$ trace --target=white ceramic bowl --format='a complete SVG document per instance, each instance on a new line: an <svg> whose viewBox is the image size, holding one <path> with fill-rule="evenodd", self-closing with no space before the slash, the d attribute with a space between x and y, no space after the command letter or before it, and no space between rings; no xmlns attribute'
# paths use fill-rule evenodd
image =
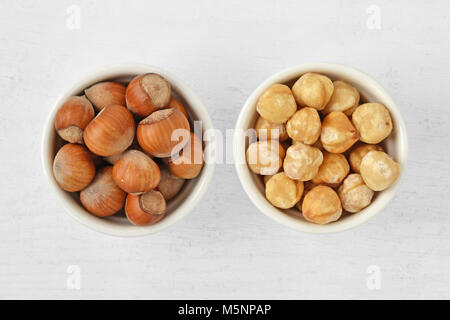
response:
<svg viewBox="0 0 450 320"><path fill-rule="evenodd" d="M399 110L390 96L376 81L367 75L355 69L341 65L325 63L312 63L292 67L275 74L262 83L250 96L242 109L237 122L234 140L235 165L241 184L256 207L263 213L282 224L300 231L316 233L325 233L341 231L354 227L368 220L383 209L393 197L399 185L400 177L393 186L386 190L378 192L371 204L359 213L345 215L335 222L324 225L318 225L307 221L299 215L299 211L295 208L287 210L282 210L274 207L265 198L264 187L261 177L250 171L246 163L245 154L248 144L246 137L242 132L253 127L258 115L256 111L256 104L259 97L269 86L275 83L285 83L291 86L303 73L314 72L325 74L333 80L343 80L355 86L359 91L362 97L369 102L378 102L383 104L389 109L394 125L393 132L382 144L388 154L401 164L402 174L406 166L408 145L405 125Z"/></svg>
<svg viewBox="0 0 450 320"><path fill-rule="evenodd" d="M212 123L206 109L200 100L186 85L173 75L159 68L142 64L127 64L109 65L97 70L79 80L61 95L54 105L46 123L42 139L42 161L45 174L52 189L69 214L81 223L97 231L107 234L126 237L147 235L164 229L173 224L188 214L198 202L206 190L214 171L214 157L212 153L205 152L205 163L201 174L195 179L187 181L178 195L168 203L167 216L159 222L150 226L135 226L128 222L124 215L117 214L107 218L99 218L86 211L79 201L78 197L59 188L53 175L53 160L57 150L55 144L58 138L54 126L54 118L58 109L69 96L81 94L84 89L100 81L112 80L122 82L128 82L136 75L144 73L158 73L167 79L171 84L174 93L183 101L190 116L191 120L202 120L203 132L212 128ZM204 141L205 148L214 141Z"/></svg>

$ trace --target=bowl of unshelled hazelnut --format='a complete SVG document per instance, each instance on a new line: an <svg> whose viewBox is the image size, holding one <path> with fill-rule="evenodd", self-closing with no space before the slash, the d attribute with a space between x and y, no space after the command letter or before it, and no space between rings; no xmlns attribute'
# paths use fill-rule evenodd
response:
<svg viewBox="0 0 450 320"><path fill-rule="evenodd" d="M402 117L392 98L378 83L366 74L346 66L326 63L317 63L296 66L275 74L261 84L248 98L238 118L234 139L235 164L240 181L251 200L260 211L282 224L301 231L318 233L335 232L349 229L366 221L382 210L393 197L398 187L398 183L407 162L407 134Z"/></svg>
<svg viewBox="0 0 450 320"><path fill-rule="evenodd" d="M68 212L81 223L97 231L118 236L139 236L157 232L171 225L190 212L203 195L212 176L214 163L213 154L205 151L212 141L203 141L203 133L212 128L211 120L201 101L189 88L173 75L156 67L140 64L118 64L104 67L83 78L62 94L55 104L48 118L42 139L42 162L48 181Z"/></svg>

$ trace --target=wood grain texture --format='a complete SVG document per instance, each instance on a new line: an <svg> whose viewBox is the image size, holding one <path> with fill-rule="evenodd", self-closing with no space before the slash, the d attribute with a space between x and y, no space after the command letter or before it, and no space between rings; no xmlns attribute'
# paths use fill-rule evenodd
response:
<svg viewBox="0 0 450 320"><path fill-rule="evenodd" d="M79 1L81 28L73 31L66 27L67 9L74 1L42 2L3 0L0 5L0 125L1 129L0 186L0 298L292 298L450 298L450 167L449 90L448 33L450 26L448 1L297 1L207 1L107 1ZM139 239L120 239L99 234L80 225L67 214L50 190L42 172L40 160L41 132L49 112L58 95L76 80L96 67L115 62L140 62L159 66L177 75L198 94L208 109L215 127L223 131L233 128L241 107L257 85L270 75L288 66L315 61L337 62L355 67L374 77L390 92L403 113L409 135L409 160L405 178L396 197L379 215L360 227L342 233L327 235L302 234L279 225L258 212L243 191L232 165L218 165L210 188L191 214L165 232ZM367 290L367 269L370 265L379 265L382 275L381 290ZM366 8L377 4L381 10L381 30L368 30ZM81 272L81 290L67 290L68 265L79 265Z"/></svg>

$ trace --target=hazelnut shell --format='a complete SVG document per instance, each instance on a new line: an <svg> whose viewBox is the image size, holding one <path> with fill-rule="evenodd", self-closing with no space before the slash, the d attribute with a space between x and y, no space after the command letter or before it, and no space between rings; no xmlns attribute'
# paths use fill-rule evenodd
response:
<svg viewBox="0 0 450 320"><path fill-rule="evenodd" d="M125 95L126 87L120 83L114 82L100 82L92 86L85 90L85 94L87 98L91 101L97 111L99 111L108 106L113 105L125 105Z"/></svg>
<svg viewBox="0 0 450 320"><path fill-rule="evenodd" d="M139 194L153 190L158 184L160 180L160 171L158 166L151 158L141 151L135 150L128 150L123 155L114 165L112 173L113 179L120 188L128 193Z"/></svg>
<svg viewBox="0 0 450 320"><path fill-rule="evenodd" d="M74 192L84 189L94 179L95 173L95 168L94 163L90 154L82 145L69 143L63 146L57 153L54 159L53 166L53 170L54 176L59 186L65 191Z"/></svg>
<svg viewBox="0 0 450 320"><path fill-rule="evenodd" d="M90 151L98 155L106 157L122 153L124 151L132 144L134 136L135 126L134 120L132 114L124 106L118 105L110 105L102 110L88 125L85 129L83 137L86 145Z"/></svg>
<svg viewBox="0 0 450 320"><path fill-rule="evenodd" d="M94 110L92 105L85 96L73 96L68 98L64 104L59 108L55 116L54 126L59 136L66 141L73 143L83 144L83 131L89 123L94 117Z"/></svg>
<svg viewBox="0 0 450 320"><path fill-rule="evenodd" d="M147 194L144 199L142 199L143 195L136 195L128 194L126 199L125 210L126 215L128 219L131 223L135 225L140 226L152 225L160 221L165 216L166 204L164 199L161 193L157 191L150 191L148 196ZM142 202L151 202L155 208L157 208L159 213L157 214L145 211L142 207ZM152 206L147 204L147 208Z"/></svg>
<svg viewBox="0 0 450 320"><path fill-rule="evenodd" d="M112 177L112 166L107 166L100 169L91 184L86 188L80 192L80 200L84 207L91 213L100 217L106 217L114 214L121 209L124 205L126 194L122 189L117 186Z"/></svg>
<svg viewBox="0 0 450 320"><path fill-rule="evenodd" d="M177 109L171 108L156 111L140 122L137 129L137 138L141 148L153 156L161 158L168 157L180 151L189 140L190 125L186 117L179 111Z"/></svg>

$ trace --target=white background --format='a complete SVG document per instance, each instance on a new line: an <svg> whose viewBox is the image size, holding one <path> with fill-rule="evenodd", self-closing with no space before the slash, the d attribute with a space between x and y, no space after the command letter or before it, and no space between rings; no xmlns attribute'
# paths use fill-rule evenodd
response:
<svg viewBox="0 0 450 320"><path fill-rule="evenodd" d="M0 298L292 298L450 298L450 200L449 59L450 3L446 1L234 1L32 1L2 0L0 6L0 209ZM192 213L175 225L156 235L133 239L116 238L96 233L79 224L66 213L48 187L41 168L40 155L41 132L52 105L61 92L82 76L100 66L117 62L140 62L159 66L177 75L197 93L207 107L215 127L221 130L233 128L241 107L254 88L271 74L292 65L310 62L336 62L355 67L374 77L392 94L403 114L409 137L409 160L405 178L396 197L384 211L365 224L347 232L325 235L302 234L277 224L256 210L239 184L233 165L218 165L210 188ZM81 290L67 289L67 267L77 264L81 271ZM379 266L382 276L380 290L369 290L366 284L370 265ZM67 25L67 7L80 6L81 29L70 30ZM374 5L380 9L381 29L370 29L368 8Z"/></svg>

